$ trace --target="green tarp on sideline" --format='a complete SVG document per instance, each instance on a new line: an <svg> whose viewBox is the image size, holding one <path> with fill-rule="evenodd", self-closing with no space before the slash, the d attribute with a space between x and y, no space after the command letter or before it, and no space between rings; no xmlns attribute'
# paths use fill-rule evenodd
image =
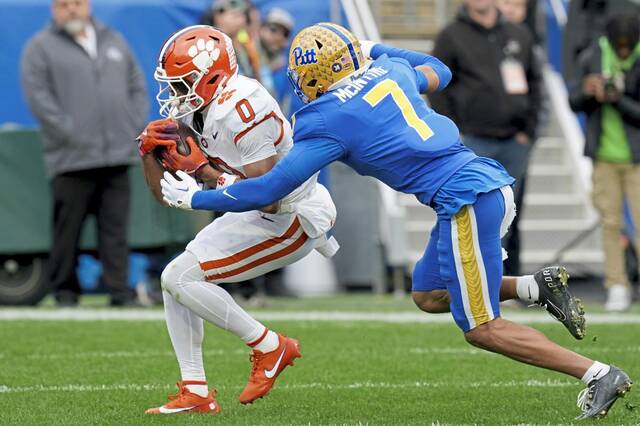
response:
<svg viewBox="0 0 640 426"><path fill-rule="evenodd" d="M51 239L51 202L49 182L45 172L38 132L34 130L0 131L0 255L9 254L38 253L48 252ZM182 244L190 240L200 228L210 221L211 216L210 212L186 212L164 207L157 203L146 186L141 167L132 167L129 172L132 185L130 227L129 238L131 248L135 250L161 247L171 244ZM91 216L83 231L81 247L85 249L94 249L96 245L95 221Z"/></svg>

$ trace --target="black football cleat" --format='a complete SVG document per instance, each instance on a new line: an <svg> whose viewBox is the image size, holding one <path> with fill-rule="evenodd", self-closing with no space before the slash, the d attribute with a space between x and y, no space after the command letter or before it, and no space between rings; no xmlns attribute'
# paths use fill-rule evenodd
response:
<svg viewBox="0 0 640 426"><path fill-rule="evenodd" d="M539 288L539 299L536 304L544 308L555 318L563 324L576 339L580 340L585 337L586 323L584 315L584 308L580 300L573 297L568 289L568 281L569 275L564 267L560 266L550 266L541 269L534 274L534 278Z"/></svg>
<svg viewBox="0 0 640 426"><path fill-rule="evenodd" d="M602 377L594 380L584 389L579 393L577 403L582 412L580 416L576 417L576 420L583 420L593 418L599 419L605 417L610 409L619 397L623 397L630 391L633 383L625 372L614 366L610 366L610 371Z"/></svg>

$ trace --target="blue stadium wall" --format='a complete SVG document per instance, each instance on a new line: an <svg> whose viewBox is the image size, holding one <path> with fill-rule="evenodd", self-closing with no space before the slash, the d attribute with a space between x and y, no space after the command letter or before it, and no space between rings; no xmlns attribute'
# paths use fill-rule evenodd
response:
<svg viewBox="0 0 640 426"><path fill-rule="evenodd" d="M204 10L213 3L209 0L92 0L93 14L96 18L122 33L134 51L145 72L152 110L150 118L157 118L157 111L155 97L157 86L152 77L156 64L158 50L162 42L173 32L182 27L197 23ZM26 127L35 127L36 123L27 106L20 85L20 56L25 44L29 38L50 22L51 18L50 10L51 0L0 0L0 77L3 84L3 93L0 105L0 126L8 123ZM264 16L269 9L276 6L288 9L296 19L294 34L300 29L316 22L330 20L332 1L270 0L253 0Z"/></svg>

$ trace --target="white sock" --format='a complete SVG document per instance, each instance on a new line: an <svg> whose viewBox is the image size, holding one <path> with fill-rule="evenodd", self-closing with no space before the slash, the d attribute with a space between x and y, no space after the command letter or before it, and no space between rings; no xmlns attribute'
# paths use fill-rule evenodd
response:
<svg viewBox="0 0 640 426"><path fill-rule="evenodd" d="M608 373L610 369L610 366L599 362L595 361L587 371L581 379L584 383L588 385L594 380L599 379Z"/></svg>
<svg viewBox="0 0 640 426"><path fill-rule="evenodd" d="M267 329L266 335L256 344L252 344L249 341L248 345L255 349L265 353L271 352L277 349L279 345L279 339L277 333Z"/></svg>
<svg viewBox="0 0 640 426"><path fill-rule="evenodd" d="M190 392L205 398L208 396L209 392L208 385L206 384L189 384L185 386L187 387L187 388Z"/></svg>
<svg viewBox="0 0 640 426"><path fill-rule="evenodd" d="M203 326L203 320L189 309L176 301L169 293L163 291L163 296L165 312L165 319L174 350L179 364L182 381L197 381L206 382L202 356ZM208 395L208 387L205 383L196 385L187 385L187 388L192 392L204 397Z"/></svg>
<svg viewBox="0 0 640 426"><path fill-rule="evenodd" d="M533 275L527 275L516 277L516 289L518 297L520 300L532 302L538 302L539 298L539 290L538 285L535 280Z"/></svg>

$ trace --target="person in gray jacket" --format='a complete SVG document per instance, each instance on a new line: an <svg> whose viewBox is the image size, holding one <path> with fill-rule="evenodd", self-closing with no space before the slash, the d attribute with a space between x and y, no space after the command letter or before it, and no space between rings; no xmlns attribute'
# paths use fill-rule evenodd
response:
<svg viewBox="0 0 640 426"><path fill-rule="evenodd" d="M123 37L91 17L90 0L52 0L53 22L29 40L23 52L21 63L22 86L28 103L40 126L44 157L51 183L53 202L53 240L47 270L49 282L59 305L76 305L81 291L75 275L78 242L83 224L89 214L95 214L98 226L98 253L103 266L103 282L110 291L112 305L126 305L135 303L127 282L129 193L128 167L137 162L135 138L144 127L149 107L143 74Z"/></svg>

